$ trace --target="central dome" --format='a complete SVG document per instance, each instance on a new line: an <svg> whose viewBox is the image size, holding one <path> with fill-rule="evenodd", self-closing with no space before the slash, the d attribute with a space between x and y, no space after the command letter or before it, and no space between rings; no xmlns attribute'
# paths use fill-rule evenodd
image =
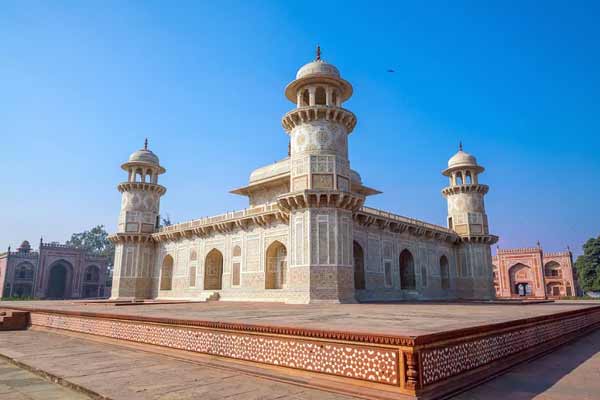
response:
<svg viewBox="0 0 600 400"><path fill-rule="evenodd" d="M318 76L325 76L337 78L340 78L339 70L335 66L324 61L319 59L308 63L301 67L298 71L296 75L296 79L300 79L305 77Z"/></svg>

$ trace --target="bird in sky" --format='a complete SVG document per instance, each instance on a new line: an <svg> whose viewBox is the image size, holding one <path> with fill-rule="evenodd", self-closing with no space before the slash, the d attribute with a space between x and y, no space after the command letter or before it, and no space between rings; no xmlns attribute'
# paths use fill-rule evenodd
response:
<svg viewBox="0 0 600 400"><path fill-rule="evenodd" d="M392 69L388 69L387 72L389 73L393 73L396 71Z"/></svg>

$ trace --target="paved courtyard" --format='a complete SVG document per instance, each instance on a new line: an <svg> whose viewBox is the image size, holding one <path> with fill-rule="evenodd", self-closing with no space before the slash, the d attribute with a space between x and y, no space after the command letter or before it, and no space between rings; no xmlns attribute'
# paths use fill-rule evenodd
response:
<svg viewBox="0 0 600 400"><path fill-rule="evenodd" d="M16 366L5 360L0 359L0 400L89 400L90 398L78 392L74 391L55 383L49 381L22 368Z"/></svg>

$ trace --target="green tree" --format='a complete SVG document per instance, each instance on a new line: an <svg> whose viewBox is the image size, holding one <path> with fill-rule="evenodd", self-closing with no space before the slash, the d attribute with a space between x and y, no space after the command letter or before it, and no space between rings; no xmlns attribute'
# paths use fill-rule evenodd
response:
<svg viewBox="0 0 600 400"><path fill-rule="evenodd" d="M577 271L579 282L579 284L584 291L600 291L600 236L596 238L590 238L583 246L584 254L578 257L575 263L575 267Z"/></svg>
<svg viewBox="0 0 600 400"><path fill-rule="evenodd" d="M107 257L109 260L109 265L112 266L114 258L114 253L115 251L114 244L107 239L109 235L106 231L103 225L98 225L90 230L72 234L71 238L65 243L68 245L85 250L94 255Z"/></svg>

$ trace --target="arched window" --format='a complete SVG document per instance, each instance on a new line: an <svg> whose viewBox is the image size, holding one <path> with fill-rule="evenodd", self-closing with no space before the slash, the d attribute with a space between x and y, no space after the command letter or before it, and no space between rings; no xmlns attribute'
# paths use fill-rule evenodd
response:
<svg viewBox="0 0 600 400"><path fill-rule="evenodd" d="M172 290L173 266L174 262L172 256L168 255L163 259L161 270L160 290Z"/></svg>
<svg viewBox="0 0 600 400"><path fill-rule="evenodd" d="M460 171L456 173L456 185L461 185L463 184L463 180L462 171L461 173Z"/></svg>
<svg viewBox="0 0 600 400"><path fill-rule="evenodd" d="M319 86L319 87L316 88L315 97L315 104L318 105L326 105L326 93L325 88Z"/></svg>
<svg viewBox="0 0 600 400"><path fill-rule="evenodd" d="M466 184L470 184L472 183L472 179L471 172L469 171L467 171L465 177L465 182Z"/></svg>
<svg viewBox="0 0 600 400"><path fill-rule="evenodd" d="M151 169L147 169L146 171L146 175L144 179L144 182L152 183L152 176L153 174Z"/></svg>
<svg viewBox="0 0 600 400"><path fill-rule="evenodd" d="M360 290L365 289L365 283L364 260L364 254L362 248L358 242L354 241L353 244L354 266L354 284L356 290Z"/></svg>
<svg viewBox="0 0 600 400"><path fill-rule="evenodd" d="M405 249L400 255L399 259L400 271L400 285L401 289L412 290L416 290L416 284L415 273L414 260L412 255L409 251Z"/></svg>
<svg viewBox="0 0 600 400"><path fill-rule="evenodd" d="M92 265L87 267L85 275L85 281L88 282L98 282L100 279L100 272L98 267L94 265Z"/></svg>
<svg viewBox="0 0 600 400"><path fill-rule="evenodd" d="M307 89L305 89L302 94L302 97L301 106L305 107L310 105L310 97L309 90Z"/></svg>
<svg viewBox="0 0 600 400"><path fill-rule="evenodd" d="M15 271L15 275L17 280L22 280L29 281L33 280L33 265L32 265L28 263L24 263L17 266Z"/></svg>
<svg viewBox="0 0 600 400"><path fill-rule="evenodd" d="M337 90L333 90L332 93L332 106L337 106L338 101L338 97Z"/></svg>
<svg viewBox="0 0 600 400"><path fill-rule="evenodd" d="M222 288L223 260L223 256L221 252L216 249L212 249L206 256L205 264L204 285L204 290L221 290Z"/></svg>
<svg viewBox="0 0 600 400"><path fill-rule="evenodd" d="M561 278L562 276L562 270L560 264L554 261L550 261L545 265L544 270L544 274L546 277L557 278Z"/></svg>
<svg viewBox="0 0 600 400"><path fill-rule="evenodd" d="M135 172L135 176L134 181L137 182L143 182L143 171L141 168L137 168Z"/></svg>
<svg viewBox="0 0 600 400"><path fill-rule="evenodd" d="M266 263L265 286L266 289L281 289L286 285L287 265L287 251L285 246L278 241L274 241L268 248L266 254Z"/></svg>
<svg viewBox="0 0 600 400"><path fill-rule="evenodd" d="M191 249L190 252L190 261L196 261L197 259L197 251L195 249Z"/></svg>
<svg viewBox="0 0 600 400"><path fill-rule="evenodd" d="M449 265L447 257L444 254L440 259L440 266L441 288L444 289L448 289L450 285L449 274Z"/></svg>
<svg viewBox="0 0 600 400"><path fill-rule="evenodd" d="M240 257L241 255L241 247L237 245L233 247L232 256L235 257Z"/></svg>

